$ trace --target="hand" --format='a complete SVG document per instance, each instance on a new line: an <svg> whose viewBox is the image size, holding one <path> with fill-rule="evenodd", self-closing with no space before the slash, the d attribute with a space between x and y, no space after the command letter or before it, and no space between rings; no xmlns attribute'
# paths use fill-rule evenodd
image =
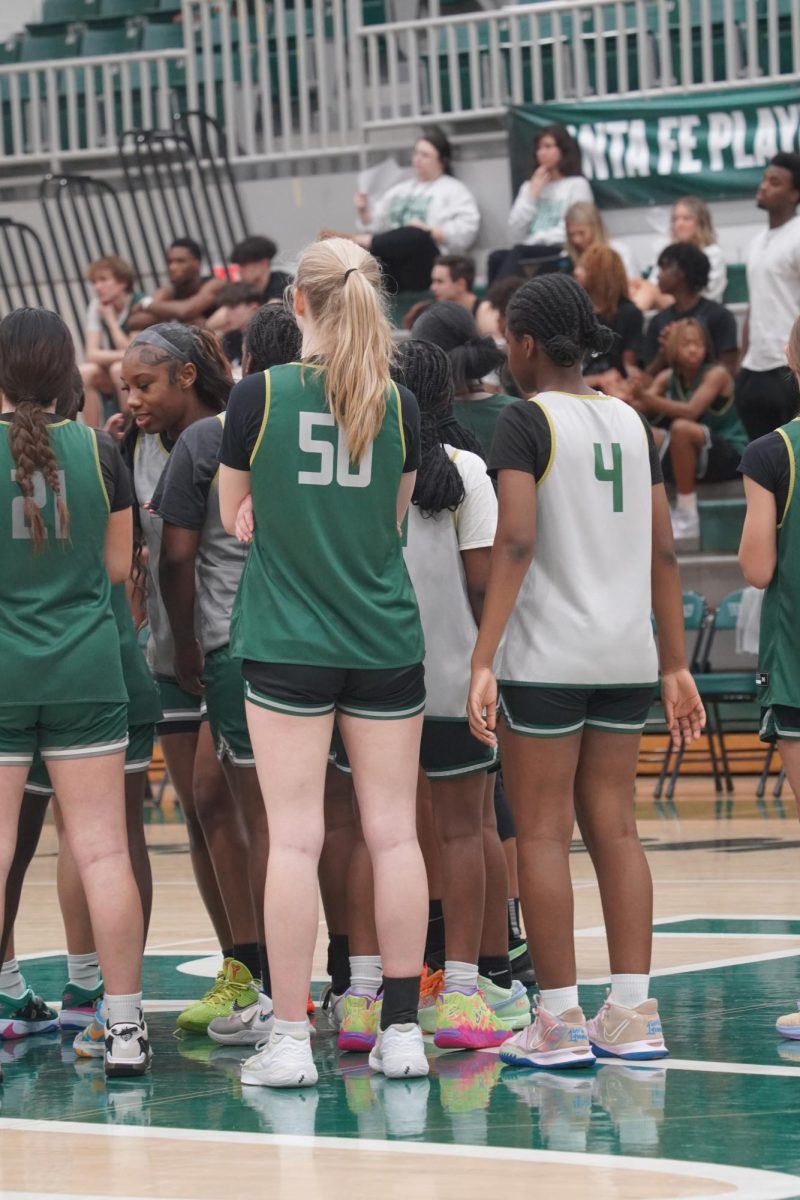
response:
<svg viewBox="0 0 800 1200"><path fill-rule="evenodd" d="M659 344L662 349L666 349L666 347L672 322L671 322L662 329L659 335Z"/></svg>
<svg viewBox="0 0 800 1200"><path fill-rule="evenodd" d="M688 669L683 668L672 672L665 673L661 680L661 696L667 725L671 735L673 747L677 750L683 745L688 745L700 737L706 721L706 714L694 680Z"/></svg>
<svg viewBox="0 0 800 1200"><path fill-rule="evenodd" d="M118 323L116 312L111 305L105 304L100 304L98 307L98 313L102 321L109 325L113 325Z"/></svg>
<svg viewBox="0 0 800 1200"><path fill-rule="evenodd" d="M124 428L126 417L122 412L113 414L104 424L104 431L110 435L114 441L118 443L122 442L124 435Z"/></svg>
<svg viewBox="0 0 800 1200"><path fill-rule="evenodd" d="M537 200L545 185L551 181L551 175L549 169L543 166L539 166L533 173L529 182L529 189L530 199Z"/></svg>
<svg viewBox="0 0 800 1200"><path fill-rule="evenodd" d="M184 643L176 644L174 656L174 668L176 677L179 684L184 690L194 695L202 695L204 691L202 678L204 666L204 657L203 652L197 640L193 639Z"/></svg>
<svg viewBox="0 0 800 1200"><path fill-rule="evenodd" d="M473 667L467 706L467 714L471 733L479 741L489 746L495 746L497 742L496 727L497 683L491 667Z"/></svg>
<svg viewBox="0 0 800 1200"><path fill-rule="evenodd" d="M358 214L363 217L369 213L369 194L363 191L359 191L355 193L354 202Z"/></svg>
<svg viewBox="0 0 800 1200"><path fill-rule="evenodd" d="M252 494L248 494L241 502L237 515L235 525L235 534L239 543L249 544L253 541L254 527L254 518Z"/></svg>

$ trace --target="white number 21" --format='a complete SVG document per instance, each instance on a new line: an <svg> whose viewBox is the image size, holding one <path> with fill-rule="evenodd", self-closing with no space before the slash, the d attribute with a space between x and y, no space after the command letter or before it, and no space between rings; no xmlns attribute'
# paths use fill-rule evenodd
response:
<svg viewBox="0 0 800 1200"><path fill-rule="evenodd" d="M373 452L372 444L363 456L356 472L352 472L345 431L342 427L338 427L338 439L336 449L331 441L314 436L315 427L331 428L335 426L335 420L332 414L318 414L303 411L299 415L299 448L303 453L316 456L320 461L317 470L302 470L298 472L298 483L307 485L326 486L333 482L335 469L336 481L342 487L367 487L371 481L372 456Z"/></svg>

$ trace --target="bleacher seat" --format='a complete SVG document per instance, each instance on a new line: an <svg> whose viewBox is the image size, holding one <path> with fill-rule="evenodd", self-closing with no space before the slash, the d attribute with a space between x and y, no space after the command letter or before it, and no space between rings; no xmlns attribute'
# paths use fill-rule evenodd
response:
<svg viewBox="0 0 800 1200"><path fill-rule="evenodd" d="M67 24L85 21L99 14L99 0L43 0L40 25L48 25Z"/></svg>
<svg viewBox="0 0 800 1200"><path fill-rule="evenodd" d="M135 24L128 25L124 24L101 25L87 28L82 35L81 54L85 57L107 56L129 53L138 49L141 42L141 29Z"/></svg>
<svg viewBox="0 0 800 1200"><path fill-rule="evenodd" d="M156 6L156 0L100 0L99 7L99 15L104 18L129 18L149 14Z"/></svg>

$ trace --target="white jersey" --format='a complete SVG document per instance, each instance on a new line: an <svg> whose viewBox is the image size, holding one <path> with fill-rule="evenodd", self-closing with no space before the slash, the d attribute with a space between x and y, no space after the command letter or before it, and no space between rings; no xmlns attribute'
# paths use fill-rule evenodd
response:
<svg viewBox="0 0 800 1200"><path fill-rule="evenodd" d="M577 396L559 392L544 392L535 398L549 422L552 440L550 461L537 486L537 526L533 561L526 574L508 627L500 674L501 681L549 686L643 686L658 681L657 656L651 622L652 486L649 450L643 423L637 412L619 399L599 395Z"/></svg>
<svg viewBox="0 0 800 1200"><path fill-rule="evenodd" d="M465 498L455 512L447 510L426 518L415 505L410 506L405 561L417 597L425 639L426 717L466 720L466 707L470 678L470 662L477 635L477 628L469 603L461 551L492 546L497 525L497 503L493 487L483 462L476 454L445 446L464 482Z"/></svg>

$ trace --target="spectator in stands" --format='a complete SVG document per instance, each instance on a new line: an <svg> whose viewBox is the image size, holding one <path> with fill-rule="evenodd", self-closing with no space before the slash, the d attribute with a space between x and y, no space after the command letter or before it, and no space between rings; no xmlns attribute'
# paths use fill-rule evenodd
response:
<svg viewBox="0 0 800 1200"><path fill-rule="evenodd" d="M278 253L277 245L268 237L260 236L249 236L235 245L231 255L231 261L239 267L240 280L259 292L261 305L274 301L282 301L285 292L291 281L291 277L286 272L272 269L272 261Z"/></svg>
<svg viewBox="0 0 800 1200"><path fill-rule="evenodd" d="M800 153L779 153L768 164L756 195L757 206L767 213L769 225L751 240L747 261L749 308L745 325L742 367L737 378L736 397L737 408L751 440L770 432L793 418L800 407L800 391L796 377L786 367L784 352L794 322L800 312L800 217L796 214L800 199Z"/></svg>
<svg viewBox="0 0 800 1200"><path fill-rule="evenodd" d="M494 282L487 290L485 299L481 302L475 315L476 324L480 335L484 337L492 337L501 346L505 346L505 329L506 311L511 298L526 280L521 276L507 276Z"/></svg>
<svg viewBox="0 0 800 1200"><path fill-rule="evenodd" d="M118 406L122 407L120 388L120 365L126 349L133 335L129 330L129 322L133 308L142 301L142 294L134 291L134 272L132 267L117 255L109 255L91 263L86 272L86 279L93 285L95 294L88 305L85 326L85 360L79 367L84 389L83 420L94 428L102 426L104 417L101 395L116 398Z"/></svg>
<svg viewBox="0 0 800 1200"><path fill-rule="evenodd" d="M458 422L471 431L480 443L486 456L489 452L499 411L514 398L499 393L495 384L485 382L487 378L498 372L505 362L505 355L492 338L479 336L473 316L462 305L449 301L434 303L419 316L412 328L412 338L434 343L447 353L452 367L455 392L454 414Z"/></svg>
<svg viewBox="0 0 800 1200"><path fill-rule="evenodd" d="M578 144L563 125L556 124L541 130L535 138L533 152L533 174L521 186L509 216L509 231L514 244L512 249L492 251L487 262L489 283L506 275L521 274L523 263L532 273L538 264L540 268L554 270L566 240L565 216L568 209L578 201L594 202L591 187L581 172L581 159Z"/></svg>
<svg viewBox="0 0 800 1200"><path fill-rule="evenodd" d="M648 387L637 388L635 406L649 417L669 426L653 430L664 460L665 477L674 479L677 495L671 518L675 538L693 538L699 535L696 481L721 482L737 478L739 462L748 441L747 434L734 405L734 379L723 365L713 362L713 352L708 329L694 317L673 322L668 328L664 350L667 366Z"/></svg>
<svg viewBox="0 0 800 1200"><path fill-rule="evenodd" d="M243 356L243 347L244 333L252 317L262 305L262 290L246 282L238 282L227 286L220 292L218 298L220 306L208 320L206 327L217 333L221 338L224 353L233 367L241 367Z"/></svg>
<svg viewBox="0 0 800 1200"><path fill-rule="evenodd" d="M653 377L666 367L665 342L667 328L675 321L691 317L696 318L708 331L715 361L720 361L734 374L738 364L738 336L735 318L729 310L719 303L706 299L703 294L708 282L710 266L707 256L699 247L690 242L679 242L666 247L661 253L658 260L660 291L674 298L673 302L653 317L645 335L643 358L646 372Z"/></svg>
<svg viewBox="0 0 800 1200"><path fill-rule="evenodd" d="M569 207L565 215L566 251L575 267L589 247L597 245L609 246L621 257L628 279L635 274L632 252L625 242L618 240L610 240L600 212L594 202L580 201Z"/></svg>
<svg viewBox="0 0 800 1200"><path fill-rule="evenodd" d="M430 290L437 301L451 301L461 304L474 316L481 301L473 290L476 272L474 259L461 255L443 255L435 259L431 275Z"/></svg>
<svg viewBox="0 0 800 1200"><path fill-rule="evenodd" d="M642 350L643 328L643 314L630 300L628 292L628 278L621 257L607 244L594 243L587 248L575 267L575 277L588 292L593 308L600 321L615 332L615 343L607 353L595 353L584 363L584 372L588 384L608 394L628 398L631 380L638 376Z"/></svg>
<svg viewBox="0 0 800 1200"><path fill-rule="evenodd" d="M672 243L684 242L696 245L705 253L709 261L709 279L702 295L707 299L722 303L727 286L727 268L722 250L718 243L709 207L701 198L688 196L675 202L672 209L671 222ZM630 281L631 298L643 312L667 307L672 301L671 297L661 292L658 286L658 267L655 266L647 279L635 278Z"/></svg>
<svg viewBox="0 0 800 1200"><path fill-rule="evenodd" d="M424 131L415 144L412 160L413 178L395 185L383 195L373 209L367 194L361 191L355 196L359 233L334 235L349 237L380 259L388 275L393 278L399 291L420 291L429 288L434 260L441 255L464 254L472 247L478 232L480 216L476 201L467 186L453 177L451 146L443 131L436 126ZM330 230L320 236L330 236Z"/></svg>
<svg viewBox="0 0 800 1200"><path fill-rule="evenodd" d="M176 239L169 247L167 253L167 267L170 283L156 290L151 298L142 300L131 315L131 329L139 330L157 322L173 320L188 324L204 325L205 321L218 306L220 293L226 285L224 281L202 274L202 250L197 242L188 237Z"/></svg>

